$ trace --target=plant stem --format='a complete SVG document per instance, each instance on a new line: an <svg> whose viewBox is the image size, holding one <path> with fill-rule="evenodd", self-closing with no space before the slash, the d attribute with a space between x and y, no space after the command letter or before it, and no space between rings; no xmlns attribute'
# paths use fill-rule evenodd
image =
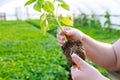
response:
<svg viewBox="0 0 120 80"><path fill-rule="evenodd" d="M53 15L57 23L63 34L65 39L66 42L67 40L67 39L64 32L61 24L58 19L54 14L53 12Z"/></svg>
<svg viewBox="0 0 120 80"><path fill-rule="evenodd" d="M58 11L59 4L58 3L56 10L56 16L53 12L52 14L54 17L58 25L58 26L61 30L65 39L66 42L67 40L67 39L65 35L64 31L60 22L58 19L58 15L57 11ZM54 0L54 1L55 1L56 0Z"/></svg>

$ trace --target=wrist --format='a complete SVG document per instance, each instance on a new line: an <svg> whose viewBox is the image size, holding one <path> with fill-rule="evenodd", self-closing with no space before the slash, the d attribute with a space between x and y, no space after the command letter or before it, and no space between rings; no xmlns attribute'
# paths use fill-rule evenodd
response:
<svg viewBox="0 0 120 80"><path fill-rule="evenodd" d="M85 42L86 41L88 36L87 35L83 33L81 40L81 42Z"/></svg>

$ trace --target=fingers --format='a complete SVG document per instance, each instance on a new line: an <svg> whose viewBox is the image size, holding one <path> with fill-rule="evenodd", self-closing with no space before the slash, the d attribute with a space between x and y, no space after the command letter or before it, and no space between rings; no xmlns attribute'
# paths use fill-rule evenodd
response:
<svg viewBox="0 0 120 80"><path fill-rule="evenodd" d="M73 30L69 27L63 27L64 31L65 34L67 38L70 38L73 33Z"/></svg>
<svg viewBox="0 0 120 80"><path fill-rule="evenodd" d="M80 57L73 53L71 56L73 61L74 61L77 66L81 69L86 67L87 65L87 63L80 58Z"/></svg>
<svg viewBox="0 0 120 80"><path fill-rule="evenodd" d="M57 31L57 37L59 42L61 46L65 43L65 39L63 34L61 30L59 28Z"/></svg>
<svg viewBox="0 0 120 80"><path fill-rule="evenodd" d="M62 30L63 28L63 33L59 28L57 31L57 37L59 42L61 46L65 43L65 39L64 35L66 35L67 38L67 36L69 32L68 32L70 28L68 27L63 27Z"/></svg>
<svg viewBox="0 0 120 80"><path fill-rule="evenodd" d="M74 80L75 77L77 73L76 68L77 67L73 66L71 68L71 75L73 80Z"/></svg>
<svg viewBox="0 0 120 80"><path fill-rule="evenodd" d="M79 71L77 66L72 66L71 69L71 75L73 80L79 80L79 78L78 78L80 75L80 69Z"/></svg>
<svg viewBox="0 0 120 80"><path fill-rule="evenodd" d="M62 27L63 31L62 33L62 31L59 27L57 31L58 33L58 35L63 35L64 33L67 37L68 36L70 32L68 31L70 31L70 27Z"/></svg>
<svg viewBox="0 0 120 80"><path fill-rule="evenodd" d="M71 72L75 73L73 72L75 71L79 71L79 68L75 65L74 64L71 68Z"/></svg>

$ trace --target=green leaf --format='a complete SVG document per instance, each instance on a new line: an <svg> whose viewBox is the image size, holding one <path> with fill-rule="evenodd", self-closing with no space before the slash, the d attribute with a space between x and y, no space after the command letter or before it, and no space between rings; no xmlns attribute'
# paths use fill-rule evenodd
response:
<svg viewBox="0 0 120 80"><path fill-rule="evenodd" d="M41 31L43 35L45 35L48 29L48 20L46 19L42 21L41 26Z"/></svg>
<svg viewBox="0 0 120 80"><path fill-rule="evenodd" d="M31 4L35 2L37 0L30 0L26 2L25 5L26 6Z"/></svg>
<svg viewBox="0 0 120 80"><path fill-rule="evenodd" d="M37 2L34 6L34 9L37 11L41 12L42 5L38 3Z"/></svg>
<svg viewBox="0 0 120 80"><path fill-rule="evenodd" d="M73 26L73 22L67 17L63 18L62 18L61 22L66 25L69 26Z"/></svg>
<svg viewBox="0 0 120 80"><path fill-rule="evenodd" d="M55 0L59 2L64 2L64 0Z"/></svg>
<svg viewBox="0 0 120 80"><path fill-rule="evenodd" d="M49 1L45 1L43 7L44 10L49 13L53 13L54 11L54 7L53 3L52 3Z"/></svg>
<svg viewBox="0 0 120 80"><path fill-rule="evenodd" d="M45 35L48 29L48 21L46 17L46 14L42 14L40 17L40 26L41 32L44 36Z"/></svg>
<svg viewBox="0 0 120 80"><path fill-rule="evenodd" d="M37 2L41 4L45 3L44 2L44 0L38 0Z"/></svg>
<svg viewBox="0 0 120 80"><path fill-rule="evenodd" d="M34 6L34 9L37 11L41 12L42 7L44 2L44 0L38 0Z"/></svg>
<svg viewBox="0 0 120 80"><path fill-rule="evenodd" d="M60 6L64 9L69 11L70 9L68 4L64 3L63 2Z"/></svg>

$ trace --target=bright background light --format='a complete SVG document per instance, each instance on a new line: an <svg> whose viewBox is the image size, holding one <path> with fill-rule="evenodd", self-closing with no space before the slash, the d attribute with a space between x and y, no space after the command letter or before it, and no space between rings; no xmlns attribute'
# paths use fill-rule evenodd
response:
<svg viewBox="0 0 120 80"><path fill-rule="evenodd" d="M65 0L67 4L68 3L70 6L71 10L69 12L64 10L59 9L59 14L62 14L63 16L65 15L69 15L73 14L77 15L83 13L88 14L86 15L90 15L94 13L94 14L99 15L104 15L107 10L110 14L111 15L120 15L120 0ZM9 20L14 20L17 18L15 17L17 12L18 19L24 20L28 18L29 17L24 14L27 14L29 13L30 16L31 14L30 18L39 18L39 14L40 16L39 12L38 12L33 9L33 5L25 7L24 5L26 1L29 1L27 0L0 0L0 13L5 13L6 15L6 19ZM112 23L116 24L120 24L120 17L111 17L111 19ZM102 21L105 19L101 18L100 20Z"/></svg>

